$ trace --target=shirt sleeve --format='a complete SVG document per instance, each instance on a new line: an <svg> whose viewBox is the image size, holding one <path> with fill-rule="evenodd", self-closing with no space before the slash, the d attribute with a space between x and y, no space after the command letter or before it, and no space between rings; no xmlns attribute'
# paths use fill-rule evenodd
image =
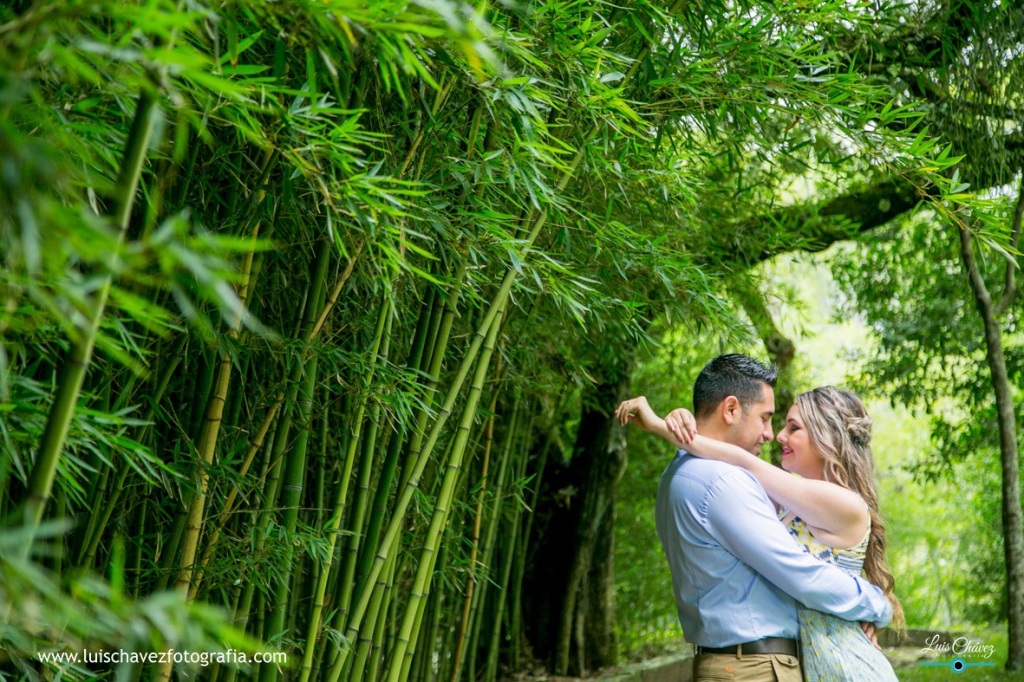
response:
<svg viewBox="0 0 1024 682"><path fill-rule="evenodd" d="M882 590L862 578L852 576L840 569L816 559L802 549L774 514L774 509L760 485L748 472L738 469L721 475L708 490L705 513L706 530L728 551L763 577L806 607L835 615L850 621L872 622L878 629L887 626L892 619L892 607Z"/></svg>

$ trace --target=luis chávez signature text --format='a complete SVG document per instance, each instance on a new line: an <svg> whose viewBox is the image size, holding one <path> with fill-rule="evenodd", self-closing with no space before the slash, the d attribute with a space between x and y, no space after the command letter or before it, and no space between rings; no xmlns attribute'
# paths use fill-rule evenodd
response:
<svg viewBox="0 0 1024 682"><path fill-rule="evenodd" d="M936 634L925 641L926 646L921 649L921 653L932 652L938 654L951 654L958 657L973 657L990 658L994 653L995 646L981 643L966 637L959 637L951 641L942 641L940 635Z"/></svg>

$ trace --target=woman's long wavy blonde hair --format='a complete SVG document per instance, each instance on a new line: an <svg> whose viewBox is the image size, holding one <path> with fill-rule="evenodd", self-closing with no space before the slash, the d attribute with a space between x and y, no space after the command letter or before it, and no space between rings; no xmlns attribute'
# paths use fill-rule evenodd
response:
<svg viewBox="0 0 1024 682"><path fill-rule="evenodd" d="M871 528L863 570L868 580L881 588L893 606L893 626L898 630L902 629L904 621L903 609L894 592L895 582L885 557L886 539L885 527L879 515L876 489L873 474L874 465L871 447L872 423L861 400L852 392L825 385L797 396L796 404L813 445L824 460L824 479L856 492L864 499L870 510Z"/></svg>

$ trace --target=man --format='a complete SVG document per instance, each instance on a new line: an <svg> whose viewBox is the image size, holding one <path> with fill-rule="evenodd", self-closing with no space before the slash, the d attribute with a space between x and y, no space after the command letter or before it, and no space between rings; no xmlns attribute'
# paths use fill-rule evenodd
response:
<svg viewBox="0 0 1024 682"><path fill-rule="evenodd" d="M777 519L775 509L760 485L748 472L724 463L695 457L680 449L661 477L656 500L656 528L670 567L679 620L686 640L696 645L694 679L698 682L715 679L797 682L803 680L798 659L797 603L850 620L872 623L880 629L890 622L893 608L878 587L816 560L802 550ZM770 421L774 411L775 370L741 354L718 356L704 367L694 385L693 407L699 433L758 454L762 445L773 437ZM640 398L624 402L617 412L624 420L639 412L638 425L675 442L680 441Z"/></svg>

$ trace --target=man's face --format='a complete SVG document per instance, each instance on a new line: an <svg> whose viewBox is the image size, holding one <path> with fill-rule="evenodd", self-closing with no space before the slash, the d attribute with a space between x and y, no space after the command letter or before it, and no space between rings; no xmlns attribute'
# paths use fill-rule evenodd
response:
<svg viewBox="0 0 1024 682"><path fill-rule="evenodd" d="M730 442L758 455L763 444L773 438L771 420L775 408L773 388L766 384L762 384L762 394L760 400L744 409L740 408L736 410L734 419L729 429Z"/></svg>

